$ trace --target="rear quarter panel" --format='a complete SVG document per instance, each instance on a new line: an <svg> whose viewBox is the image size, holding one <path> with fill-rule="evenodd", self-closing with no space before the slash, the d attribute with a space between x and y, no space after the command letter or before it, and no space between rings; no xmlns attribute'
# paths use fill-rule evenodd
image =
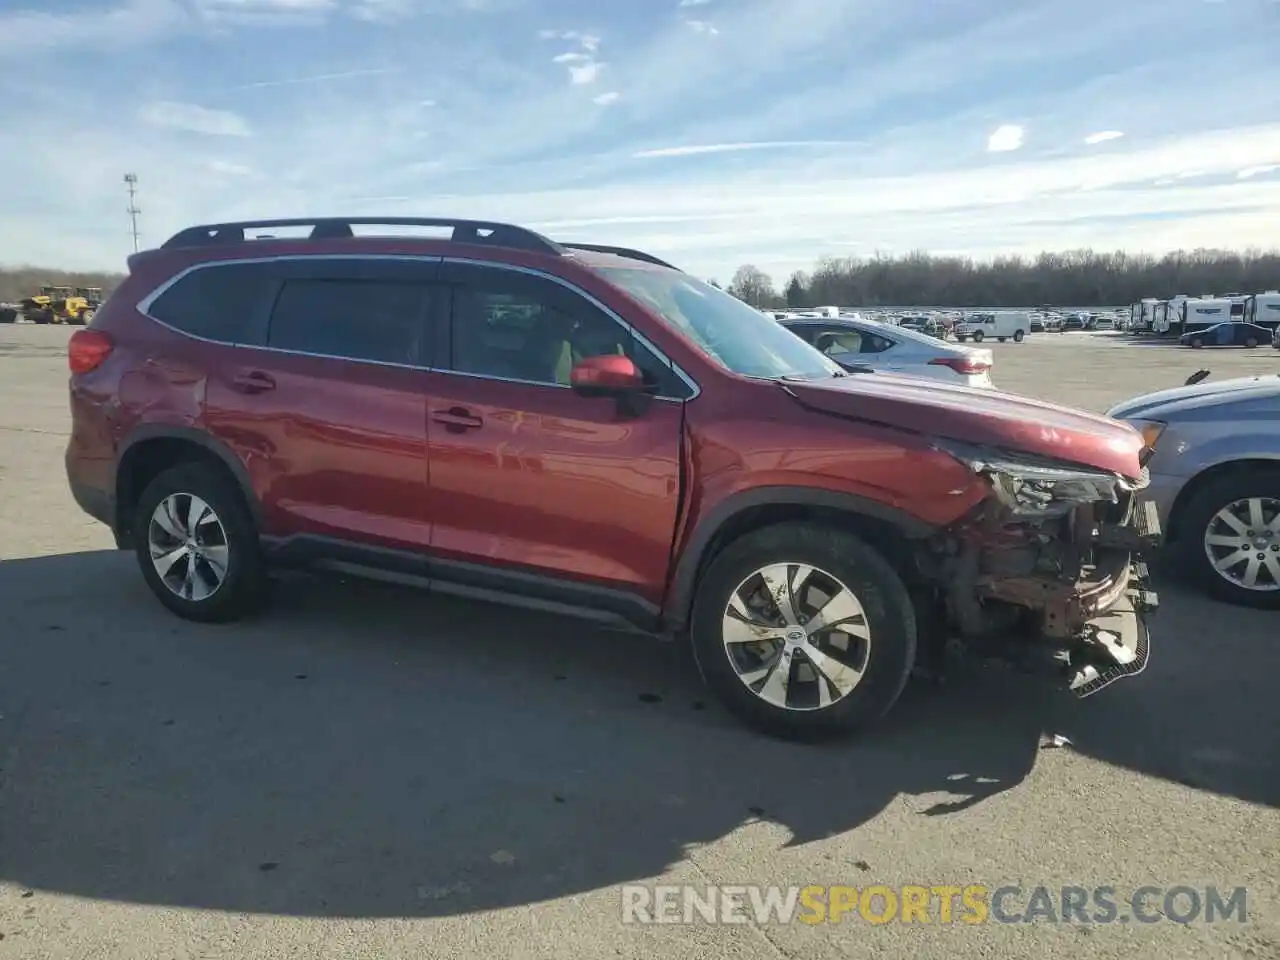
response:
<svg viewBox="0 0 1280 960"><path fill-rule="evenodd" d="M72 429L68 447L68 463L76 470L76 479L97 489L114 493L115 465L125 441L142 424L192 428L201 421L205 389L201 343L173 333L137 313L136 304L154 285L153 278L130 276L95 315L89 327L107 333L116 345L103 365L87 374L72 375L69 382Z"/></svg>

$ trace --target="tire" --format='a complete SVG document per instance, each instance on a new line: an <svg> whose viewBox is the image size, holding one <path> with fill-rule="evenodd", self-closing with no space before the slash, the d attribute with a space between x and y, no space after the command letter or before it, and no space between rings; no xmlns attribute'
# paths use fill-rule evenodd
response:
<svg viewBox="0 0 1280 960"><path fill-rule="evenodd" d="M12 324L16 322L17 318L17 311L10 308L0 308L0 324Z"/></svg>
<svg viewBox="0 0 1280 960"><path fill-rule="evenodd" d="M1192 348L1198 349L1204 346L1203 340L1199 338L1193 338L1190 344Z"/></svg>
<svg viewBox="0 0 1280 960"><path fill-rule="evenodd" d="M967 335L957 334L957 342L963 343L967 341Z"/></svg>
<svg viewBox="0 0 1280 960"><path fill-rule="evenodd" d="M899 698L916 660L917 626L913 603L899 576L881 554L851 534L802 524L781 524L752 531L729 545L712 563L699 583L691 624L692 649L705 682L732 713L748 725L767 734L791 740L813 741L850 734L881 718ZM816 639L830 653L843 653L856 675L846 677L850 688L844 691L815 677L805 651L816 649L806 639L793 651L781 706L762 697L772 681L778 648L785 642L776 626L773 641L726 644L724 625L731 600L755 593L751 585L761 583L758 571L771 566L794 572L799 565L815 569L801 586L802 604L817 606L824 595L834 604L842 586L851 594L853 602L841 601L843 611L862 611L864 637L860 641L831 630L820 631ZM756 673L752 688L739 672ZM820 689L825 690L830 705L820 705ZM769 614L751 610L758 623ZM842 664L828 660L828 672ZM844 650L829 645L833 641L845 643Z"/></svg>
<svg viewBox="0 0 1280 960"><path fill-rule="evenodd" d="M1265 586L1276 585L1273 589L1250 589L1218 572L1210 559L1206 536L1211 533L1224 539L1214 549L1216 556L1230 555L1231 549L1224 540L1234 533L1225 521L1214 521L1220 512L1232 504L1251 499L1263 500L1264 518L1273 510L1280 511L1280 468L1255 468L1225 475L1209 482L1182 507L1177 518L1178 538L1174 545L1179 567L1207 594L1225 602L1237 605L1273 609L1280 608L1280 549L1271 549L1280 545L1280 512L1275 513L1272 531L1254 530L1259 546L1242 555L1242 562L1228 572L1247 575L1249 568L1245 558L1263 556L1257 580ZM1247 522L1247 514L1237 518Z"/></svg>
<svg viewBox="0 0 1280 960"><path fill-rule="evenodd" d="M1017 330L1013 336L1014 342L1021 343L1025 338L1025 332L1021 330Z"/></svg>
<svg viewBox="0 0 1280 960"><path fill-rule="evenodd" d="M187 620L212 623L234 621L258 611L268 592L268 577L255 524L238 487L220 468L201 463L185 463L161 473L145 488L137 504L133 526L134 549L147 586L170 611ZM204 502L216 517L216 524L203 523L201 540L207 559L196 564L198 578L207 586L217 574L217 563L222 562L223 577L206 597L182 596L165 582L152 559L152 542L182 550L181 540L169 534L153 519L161 503L170 502L181 533L192 496ZM181 581L190 564L189 557L179 556L169 569L170 582ZM213 553L222 544L226 551Z"/></svg>
<svg viewBox="0 0 1280 960"><path fill-rule="evenodd" d="M68 322L78 326L86 326L93 318L96 312L92 309L87 309L70 318Z"/></svg>
<svg viewBox="0 0 1280 960"><path fill-rule="evenodd" d="M1244 345L1245 347L1250 349L1258 347L1258 342L1254 337L1250 337L1245 340Z"/></svg>
<svg viewBox="0 0 1280 960"><path fill-rule="evenodd" d="M46 310L37 310L27 315L27 319L34 323L44 325L50 324L53 320L53 316L51 312Z"/></svg>
<svg viewBox="0 0 1280 960"><path fill-rule="evenodd" d="M973 341L979 343L983 341L984 337L984 331L978 330L972 334Z"/></svg>

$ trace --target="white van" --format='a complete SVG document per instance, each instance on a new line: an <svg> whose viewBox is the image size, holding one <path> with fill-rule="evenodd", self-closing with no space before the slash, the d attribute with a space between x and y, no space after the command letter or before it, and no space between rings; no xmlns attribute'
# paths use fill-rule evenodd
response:
<svg viewBox="0 0 1280 960"><path fill-rule="evenodd" d="M971 337L976 342L994 338L1001 342L1011 339L1020 343L1030 331L1030 317L1029 312L1007 311L992 313L969 313L953 328L959 342L964 342Z"/></svg>

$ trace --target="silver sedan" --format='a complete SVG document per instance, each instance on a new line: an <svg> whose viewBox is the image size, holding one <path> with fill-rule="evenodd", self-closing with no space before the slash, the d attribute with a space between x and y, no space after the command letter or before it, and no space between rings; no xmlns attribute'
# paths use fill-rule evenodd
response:
<svg viewBox="0 0 1280 960"><path fill-rule="evenodd" d="M1107 414L1130 423L1142 432L1152 453L1148 465L1152 481L1146 496L1156 503L1169 547L1185 571L1209 593L1225 601L1248 606L1280 608L1280 376L1272 375L1201 383L1141 396L1113 407Z"/></svg>
<svg viewBox="0 0 1280 960"><path fill-rule="evenodd" d="M901 375L924 377L972 387L992 387L993 354L989 349L964 347L902 327L867 320L806 318L789 318L779 321L783 326L849 370L868 369Z"/></svg>

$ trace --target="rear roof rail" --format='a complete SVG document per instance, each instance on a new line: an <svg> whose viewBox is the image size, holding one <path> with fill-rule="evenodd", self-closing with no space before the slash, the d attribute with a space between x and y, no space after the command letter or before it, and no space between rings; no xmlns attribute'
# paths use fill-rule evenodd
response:
<svg viewBox="0 0 1280 960"><path fill-rule="evenodd" d="M623 247L585 243L561 243L560 247L571 250L579 250L600 253L610 254L624 258L645 262L673 269L679 269L659 258L641 251Z"/></svg>
<svg viewBox="0 0 1280 960"><path fill-rule="evenodd" d="M558 255L564 254L564 248L547 237L526 228L504 223L446 218L369 217L338 218L302 218L244 221L198 225L182 230L164 243L160 249L174 249L254 242L248 231L284 227L312 227L308 240L334 239L355 237L353 226L419 226L452 228L451 241L501 247Z"/></svg>

